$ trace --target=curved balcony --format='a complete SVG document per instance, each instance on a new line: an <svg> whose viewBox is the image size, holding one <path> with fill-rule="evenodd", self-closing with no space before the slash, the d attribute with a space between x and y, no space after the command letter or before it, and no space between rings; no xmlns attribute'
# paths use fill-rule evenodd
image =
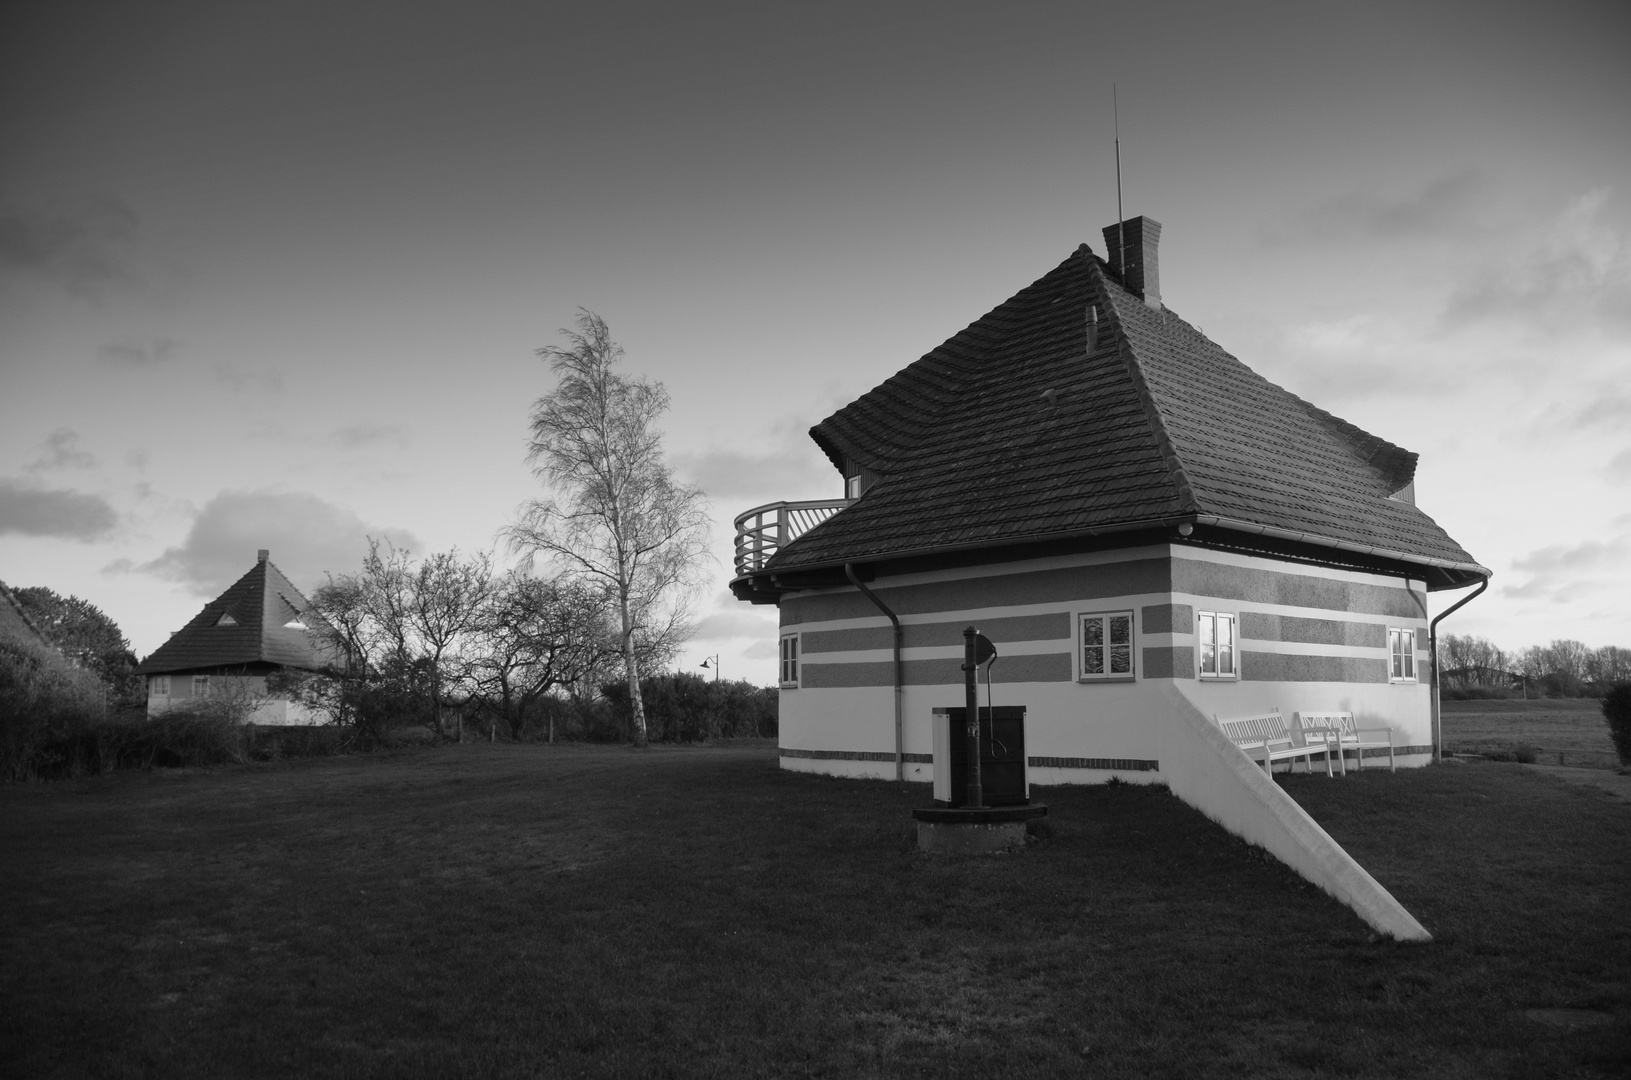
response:
<svg viewBox="0 0 1631 1080"><path fill-rule="evenodd" d="M783 546L849 505L851 499L794 502L782 501L754 507L736 517L735 568L738 577L761 570L769 559Z"/></svg>

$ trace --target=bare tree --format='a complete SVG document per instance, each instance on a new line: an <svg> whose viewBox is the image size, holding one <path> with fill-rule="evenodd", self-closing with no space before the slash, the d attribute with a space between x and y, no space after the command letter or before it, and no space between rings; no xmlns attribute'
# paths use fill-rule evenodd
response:
<svg viewBox="0 0 1631 1080"><path fill-rule="evenodd" d="M469 672L471 659L461 648L470 642L484 613L493 587L490 559L485 553L462 559L456 549L427 557L409 576L407 620L420 651L433 725L438 734L445 734L443 720L449 687L461 684ZM463 717L460 713L459 738L463 739Z"/></svg>
<svg viewBox="0 0 1631 1080"><path fill-rule="evenodd" d="M677 481L663 459L658 420L670 403L662 384L624 376L613 370L624 356L601 317L581 308L577 331L561 330L571 345L537 350L560 379L554 390L534 402L529 460L554 497L529 501L507 533L514 550L549 558L565 576L597 582L609 591L616 606L619 626L619 649L632 703L636 746L646 746L648 737L640 684L642 642L654 634L681 640L688 634L687 604L701 562L707 558L708 521L702 492Z"/></svg>
<svg viewBox="0 0 1631 1080"><path fill-rule="evenodd" d="M519 571L511 571L495 588L478 630L471 676L478 704L510 726L512 739L523 736L527 709L556 687L573 685L617 653L617 639L604 590L590 589L580 582L562 583L538 579ZM548 740L554 742L553 717Z"/></svg>
<svg viewBox="0 0 1631 1080"><path fill-rule="evenodd" d="M409 552L373 540L360 572L331 578L312 595L312 606L320 624L307 631L329 659L319 679L286 679L302 701L329 714L336 722L363 725L377 738L387 723L404 715L415 715L439 735L445 735L443 717L452 690L464 686L472 659L469 650L493 585L489 555L463 557L455 550L415 563Z"/></svg>

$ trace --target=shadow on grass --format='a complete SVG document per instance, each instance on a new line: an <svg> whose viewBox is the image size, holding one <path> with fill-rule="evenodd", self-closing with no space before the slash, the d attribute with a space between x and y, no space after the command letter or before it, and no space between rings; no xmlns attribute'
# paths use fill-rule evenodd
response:
<svg viewBox="0 0 1631 1080"><path fill-rule="evenodd" d="M1606 797L1498 766L1283 778L1289 791L1438 936L1427 947L1375 942L1355 915L1155 787L1046 788L1054 835L1013 856L945 860L917 854L909 809L927 801L927 788L783 773L768 742L700 748L472 746L172 776L133 776L0 791L0 897L4 910L0 1071L10 1075L408 1076L663 1075L996 1076L1621 1075L1629 1063L1631 812ZM1552 1027L1524 1016L1547 1008L1605 1020Z"/></svg>

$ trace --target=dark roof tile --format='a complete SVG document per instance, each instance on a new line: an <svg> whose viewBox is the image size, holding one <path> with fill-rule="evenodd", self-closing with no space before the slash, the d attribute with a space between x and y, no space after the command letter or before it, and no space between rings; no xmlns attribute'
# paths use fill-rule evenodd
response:
<svg viewBox="0 0 1631 1080"><path fill-rule="evenodd" d="M302 619L313 631L321 625L307 600L270 561L261 561L137 666L141 675L264 662L310 670L318 669L323 662L306 629L284 625L295 619ZM221 625L221 616L230 613L237 625Z"/></svg>
<svg viewBox="0 0 1631 1080"><path fill-rule="evenodd" d="M767 569L781 571L965 545L1015 543L1181 517L1304 536L1315 542L1378 550L1406 560L1483 572L1466 552L1413 504L1389 497L1412 481L1417 456L1341 420L1263 379L1168 309L1154 309L1123 289L1084 244L1060 266L874 389L812 428L811 435L836 465L859 464L880 476L862 498L778 551Z"/></svg>

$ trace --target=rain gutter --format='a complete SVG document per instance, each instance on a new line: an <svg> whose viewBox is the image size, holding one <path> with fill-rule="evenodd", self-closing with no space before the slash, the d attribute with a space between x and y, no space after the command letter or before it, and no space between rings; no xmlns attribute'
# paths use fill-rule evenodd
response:
<svg viewBox="0 0 1631 1080"><path fill-rule="evenodd" d="M876 595L863 584L855 572L853 563L844 563L844 571L849 581L888 618L893 628L894 737L896 777L897 781L904 781L903 733L903 693L902 628L898 618Z"/></svg>
<svg viewBox="0 0 1631 1080"><path fill-rule="evenodd" d="M1171 527L1186 524L1210 526L1232 531L1303 543L1410 564L1459 571L1487 579L1492 571L1476 563L1456 561L1411 553L1213 515L1190 513L1050 533L976 541L960 544L932 545L896 551L870 553L870 561L908 559L922 556L955 553ZM834 561L784 567L768 567L763 571L743 575L735 580L766 575L773 579L778 572L804 572L853 565Z"/></svg>
<svg viewBox="0 0 1631 1080"><path fill-rule="evenodd" d="M1439 654L1436 644L1436 628L1439 622L1478 596L1487 589L1490 578L1485 576L1475 591L1466 596L1431 620L1429 627L1429 643L1431 666L1431 685L1433 761L1436 765L1442 761L1441 707L1440 702Z"/></svg>

